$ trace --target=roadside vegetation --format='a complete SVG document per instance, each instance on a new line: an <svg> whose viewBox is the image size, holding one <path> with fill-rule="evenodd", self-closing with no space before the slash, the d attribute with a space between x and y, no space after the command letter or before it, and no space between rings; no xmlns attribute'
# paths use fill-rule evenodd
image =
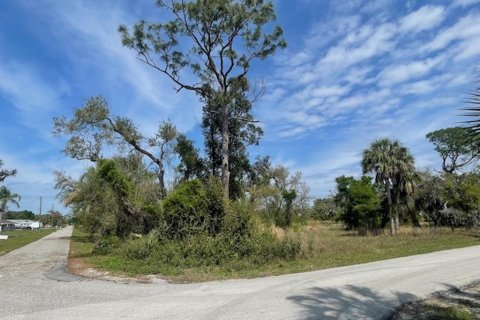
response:
<svg viewBox="0 0 480 320"><path fill-rule="evenodd" d="M417 229L402 227L395 238L386 233L376 236L360 236L354 231L346 231L342 224L320 222L312 220L287 231L280 228L272 228L271 232L281 239L286 236L300 244L299 251L295 259L273 259L266 254L267 259L257 258L244 259L240 257L217 263L221 256L207 255L202 256L190 254L192 261L183 258L185 252L174 246L165 249L158 245L143 249L140 257L137 246L142 242L135 240L130 240L107 254L95 249L96 245L95 239L88 233L77 228L74 231L71 245L70 260L82 261L82 268L71 270L82 274L82 269L90 267L117 275L138 276L154 274L172 281L205 281L218 279L267 276L309 271L369 262L405 256L480 244L477 233L463 229L453 232L443 227L435 231L429 228ZM219 254L212 247L211 253Z"/></svg>
<svg viewBox="0 0 480 320"><path fill-rule="evenodd" d="M132 26L119 26L123 45L137 54L138 59L172 82L178 92L190 91L196 94L203 105L201 128L203 148L166 119L160 119L158 129L147 135L129 118L113 114L106 100L101 96L89 98L69 116L54 118L54 134L65 141L64 153L74 159L91 161L91 166L77 179L64 172L56 172L56 185L60 197L71 209L76 227L72 253L97 267L129 274L155 274L196 280L237 276L252 276L311 270L477 244L480 204L480 180L475 128L445 128L426 135L443 161L441 172L419 170L409 149L401 141L386 138L373 141L363 154L357 176L341 176L336 179L336 190L331 196L313 200L300 172L291 172L285 165L273 163L268 155L251 158L249 151L260 143L263 131L254 116L253 107L266 88L256 85L249 77L251 65L269 57L286 46L281 27L273 25L276 16L271 2L218 0L203 1L157 1L157 8L166 20L158 22L141 21Z"/></svg>
<svg viewBox="0 0 480 320"><path fill-rule="evenodd" d="M41 229L39 230L14 230L10 231L0 232L0 235L8 235L8 240L0 240L0 256L40 239L50 234L57 230L53 229Z"/></svg>

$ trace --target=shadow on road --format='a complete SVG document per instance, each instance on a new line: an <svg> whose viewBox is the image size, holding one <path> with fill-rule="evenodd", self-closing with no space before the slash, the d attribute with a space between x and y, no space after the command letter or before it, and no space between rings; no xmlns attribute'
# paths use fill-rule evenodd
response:
<svg viewBox="0 0 480 320"><path fill-rule="evenodd" d="M463 288L459 288L448 284L444 284L446 291L442 291L432 295L428 299L415 302L404 305L393 318L394 320L413 319L443 319L447 320L470 319L480 319L480 283L477 282Z"/></svg>
<svg viewBox="0 0 480 320"><path fill-rule="evenodd" d="M304 308L304 313L302 318L307 319L381 319L388 318L398 305L418 299L415 295L407 293L395 292L393 297L386 297L366 287L355 286L351 285L341 289L331 288L322 288L318 287L312 288L308 294L287 297Z"/></svg>
<svg viewBox="0 0 480 320"><path fill-rule="evenodd" d="M69 236L62 236L64 237L60 237L46 238L42 240L45 240L53 241L62 240L70 240L71 237Z"/></svg>

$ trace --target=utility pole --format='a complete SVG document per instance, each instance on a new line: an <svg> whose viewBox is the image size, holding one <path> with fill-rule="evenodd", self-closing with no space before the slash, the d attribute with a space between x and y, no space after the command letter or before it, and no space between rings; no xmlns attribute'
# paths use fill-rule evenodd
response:
<svg viewBox="0 0 480 320"><path fill-rule="evenodd" d="M40 202L39 215L43 214L42 213L42 196L40 196Z"/></svg>

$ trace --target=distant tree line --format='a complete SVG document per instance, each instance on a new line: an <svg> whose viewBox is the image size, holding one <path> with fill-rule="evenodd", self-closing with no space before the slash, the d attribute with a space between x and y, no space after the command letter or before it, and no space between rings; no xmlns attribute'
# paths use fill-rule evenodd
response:
<svg viewBox="0 0 480 320"><path fill-rule="evenodd" d="M422 223L430 223L434 228L445 226L452 228L461 227L477 227L480 221L480 175L478 171L478 145L472 138L472 129L464 127L455 127L438 130L427 134L427 138L434 146L440 157L442 165L442 172L420 171L415 168L413 155L398 141L383 139L376 141L363 153L362 166L363 174L371 174L358 178L341 176L336 179L336 193L330 197L315 200L312 210L313 216L323 220L340 220L350 229L358 230L361 234L382 232L388 226L392 235L396 234L400 224L406 223L416 227L422 227Z"/></svg>

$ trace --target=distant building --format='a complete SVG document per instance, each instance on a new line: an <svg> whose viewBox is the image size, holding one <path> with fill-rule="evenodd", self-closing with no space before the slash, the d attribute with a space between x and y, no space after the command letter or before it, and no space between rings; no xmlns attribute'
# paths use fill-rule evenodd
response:
<svg viewBox="0 0 480 320"><path fill-rule="evenodd" d="M41 222L37 221L30 220L10 219L9 221L14 223L14 227L17 229L38 229L42 227L43 225Z"/></svg>
<svg viewBox="0 0 480 320"><path fill-rule="evenodd" d="M15 223L11 221L7 220L3 220L1 221L0 222L0 232L5 231L13 230L15 227Z"/></svg>

